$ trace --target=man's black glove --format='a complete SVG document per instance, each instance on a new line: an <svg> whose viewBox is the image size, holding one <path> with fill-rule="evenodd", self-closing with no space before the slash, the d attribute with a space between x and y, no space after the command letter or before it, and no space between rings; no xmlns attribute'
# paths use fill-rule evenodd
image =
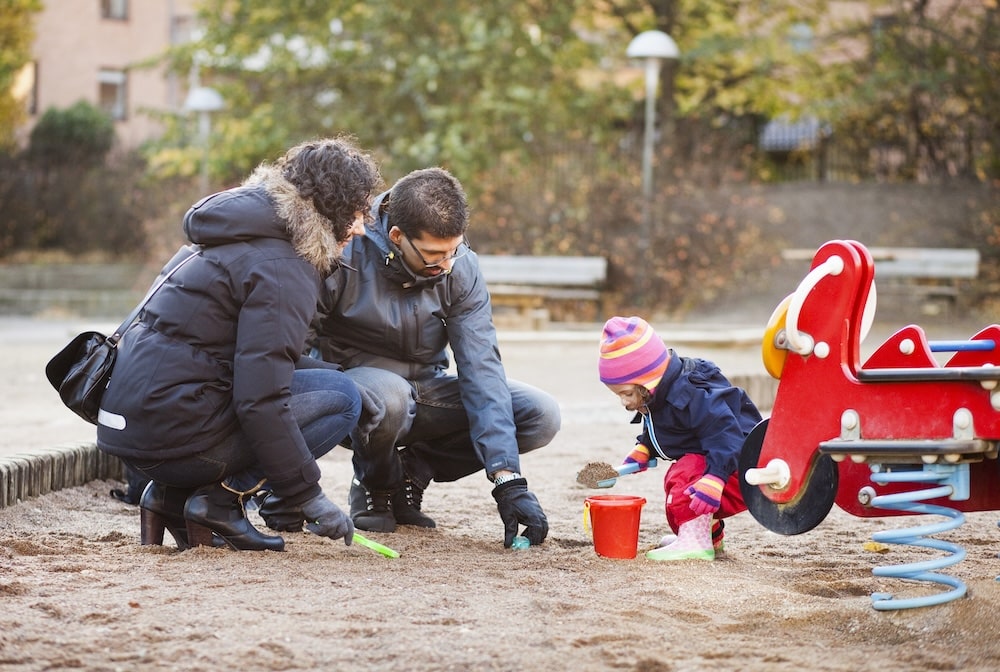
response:
<svg viewBox="0 0 1000 672"><path fill-rule="evenodd" d="M302 504L302 511L305 517L307 529L314 534L335 539L343 537L346 545L350 546L353 540L354 526L352 519L322 493Z"/></svg>
<svg viewBox="0 0 1000 672"><path fill-rule="evenodd" d="M527 489L527 481L523 478L516 478L493 488L492 494L497 502L498 512L505 526L504 548L510 548L521 524L526 526L524 534L532 546L541 544L547 536L548 530L547 519L535 495Z"/></svg>

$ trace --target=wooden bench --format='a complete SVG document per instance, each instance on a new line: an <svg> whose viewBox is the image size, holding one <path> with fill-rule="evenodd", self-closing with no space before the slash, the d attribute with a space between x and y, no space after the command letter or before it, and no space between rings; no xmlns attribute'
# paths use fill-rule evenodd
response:
<svg viewBox="0 0 1000 672"><path fill-rule="evenodd" d="M601 293L607 278L607 260L602 257L564 256L524 256L479 254L479 263L489 288L494 308L512 308L521 321L527 320L536 328L543 327L549 320L553 303L583 302L593 306L594 315L584 316L590 320L600 316ZM501 316L495 312L495 318Z"/></svg>
<svg viewBox="0 0 1000 672"><path fill-rule="evenodd" d="M954 309L961 301L963 288L978 276L980 253L977 249L955 248L918 248L868 247L875 263L875 277L879 300L879 306L888 308L897 303L905 304L916 300L924 314L936 314ZM782 258L788 261L811 261L816 250L804 249L787 249L782 252Z"/></svg>

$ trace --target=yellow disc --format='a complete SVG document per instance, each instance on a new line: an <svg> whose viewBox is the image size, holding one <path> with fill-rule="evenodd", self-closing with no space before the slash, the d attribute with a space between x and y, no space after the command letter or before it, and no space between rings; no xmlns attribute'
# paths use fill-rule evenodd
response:
<svg viewBox="0 0 1000 672"><path fill-rule="evenodd" d="M767 323L762 340L762 358L765 369L773 378L780 379L788 351L787 349L778 347L775 342L776 337L780 331L784 330L785 326L788 307L792 298L791 293L781 301L773 312Z"/></svg>

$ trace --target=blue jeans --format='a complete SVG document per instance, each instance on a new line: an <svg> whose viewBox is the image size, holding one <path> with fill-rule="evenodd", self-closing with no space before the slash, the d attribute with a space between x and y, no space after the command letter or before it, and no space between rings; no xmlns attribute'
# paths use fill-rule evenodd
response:
<svg viewBox="0 0 1000 672"><path fill-rule="evenodd" d="M311 454L316 458L326 454L345 438L356 425L361 411L361 400L357 389L351 380L341 371L322 369L303 369L294 371L291 387L291 409ZM190 489L226 480L236 489L246 491L250 489L266 476L257 468L256 459L242 430L238 429L223 441L202 453L167 461L145 462L133 462L129 464L153 480L168 486Z"/></svg>
<svg viewBox="0 0 1000 672"><path fill-rule="evenodd" d="M385 414L373 427L366 427L366 418L351 434L349 445L354 451L353 461L356 477L370 489L394 490L402 483L405 463L406 476L423 489L433 480L444 482L453 481L484 469L484 464L473 448L467 411L462 403L456 375L444 374L428 379L408 380L394 373L374 367L356 367L346 372L360 389L368 412L370 404L379 404L378 415ZM560 428L561 416L558 404L552 396L528 384L508 379L507 384L511 394L518 452L523 454L548 444ZM397 447L406 446L402 459Z"/></svg>

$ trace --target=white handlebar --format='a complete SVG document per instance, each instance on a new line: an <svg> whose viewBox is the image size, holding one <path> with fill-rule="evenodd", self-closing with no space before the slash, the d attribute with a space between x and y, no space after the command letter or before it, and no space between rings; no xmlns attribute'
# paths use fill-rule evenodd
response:
<svg viewBox="0 0 1000 672"><path fill-rule="evenodd" d="M787 310L785 327L787 340L790 349L798 354L805 356L812 353L814 345L813 339L807 334L798 331L797 322L801 310L808 295L821 279L829 275L834 276L839 275L844 269L844 262L841 257L834 255L810 271L798 286L792 297Z"/></svg>
<svg viewBox="0 0 1000 672"><path fill-rule="evenodd" d="M751 468L746 471L744 477L747 483L751 485L769 485L772 489L777 490L785 488L788 484L790 480L790 469L787 463L780 459L775 458L769 461L766 467L762 468Z"/></svg>

